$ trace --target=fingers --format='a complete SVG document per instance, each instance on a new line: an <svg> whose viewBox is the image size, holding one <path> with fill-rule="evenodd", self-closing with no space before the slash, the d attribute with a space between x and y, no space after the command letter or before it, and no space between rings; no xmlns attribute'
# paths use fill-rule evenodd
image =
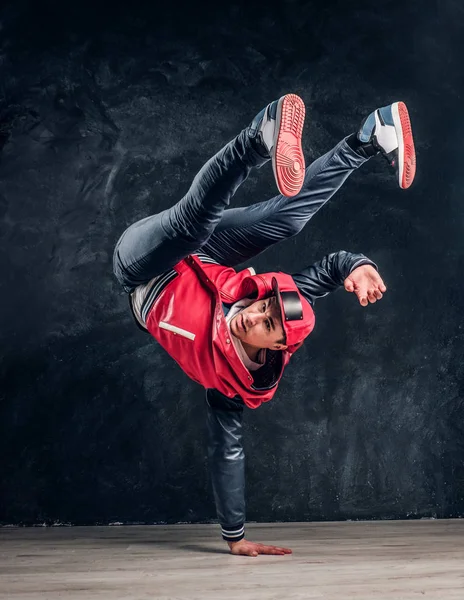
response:
<svg viewBox="0 0 464 600"><path fill-rule="evenodd" d="M370 290L368 290L364 295L360 295L359 300L360 300L360 304L364 307L368 305L369 303L374 304L377 300L374 291Z"/></svg>
<svg viewBox="0 0 464 600"><path fill-rule="evenodd" d="M287 554L291 554L292 550L288 548L282 547L278 547L269 545L257 544L258 548L257 548L261 555L262 554L280 554L278 555Z"/></svg>
<svg viewBox="0 0 464 600"><path fill-rule="evenodd" d="M380 288L376 287L369 287L368 289L358 290L357 294L360 304L365 307L370 303L372 304L379 300L383 299L383 294ZM383 291L386 291L386 288L383 284Z"/></svg>
<svg viewBox="0 0 464 600"><path fill-rule="evenodd" d="M382 299L383 298L383 294L379 288L373 288L368 291L367 296L370 303L374 303L378 300ZM386 289L384 285L383 287Z"/></svg>
<svg viewBox="0 0 464 600"><path fill-rule="evenodd" d="M344 285L345 289L350 292L354 291L362 307L366 307L369 303L374 303L382 298L387 289L381 277L375 270L371 269L367 276L360 273L354 282L350 277L345 280Z"/></svg>
<svg viewBox="0 0 464 600"><path fill-rule="evenodd" d="M372 285L375 289L380 291L380 293L385 293L387 290L386 286L384 282L378 273L376 272L374 277L372 279Z"/></svg>
<svg viewBox="0 0 464 600"><path fill-rule="evenodd" d="M367 297L370 303L375 303L376 301L375 290L370 289L367 293Z"/></svg>
<svg viewBox="0 0 464 600"><path fill-rule="evenodd" d="M355 293L358 299L360 304L364 307L368 305L368 289L367 285L363 284L359 285L355 291Z"/></svg>
<svg viewBox="0 0 464 600"><path fill-rule="evenodd" d="M254 543L248 543L236 549L235 553L248 556L255 557L259 555L283 555L292 553L292 549L273 546Z"/></svg>
<svg viewBox="0 0 464 600"><path fill-rule="evenodd" d="M344 283L345 290L348 292L353 292L354 290L354 284L352 280L348 278L347 278Z"/></svg>
<svg viewBox="0 0 464 600"><path fill-rule="evenodd" d="M257 545L256 551L257 550L259 554L268 555L281 555L285 554L284 550L280 548L274 546L260 545Z"/></svg>

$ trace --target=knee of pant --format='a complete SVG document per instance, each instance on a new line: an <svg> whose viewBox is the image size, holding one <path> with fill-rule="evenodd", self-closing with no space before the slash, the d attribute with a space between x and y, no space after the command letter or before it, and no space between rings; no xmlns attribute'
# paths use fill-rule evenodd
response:
<svg viewBox="0 0 464 600"><path fill-rule="evenodd" d="M119 282L122 283L123 277L123 271L118 251L118 248L116 247L113 253L112 268L113 266L113 273Z"/></svg>
<svg viewBox="0 0 464 600"><path fill-rule="evenodd" d="M116 248L113 257L113 273L118 282L123 288L125 292L129 293L133 291L134 287L129 281L125 272L121 265L117 252Z"/></svg>

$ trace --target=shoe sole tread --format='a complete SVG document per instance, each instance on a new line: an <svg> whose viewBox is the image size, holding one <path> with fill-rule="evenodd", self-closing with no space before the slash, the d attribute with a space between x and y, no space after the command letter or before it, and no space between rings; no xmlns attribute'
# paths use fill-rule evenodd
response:
<svg viewBox="0 0 464 600"><path fill-rule="evenodd" d="M295 94L286 94L279 102L276 124L278 131L272 158L272 163L275 177L280 193L287 197L292 197L299 193L303 184L305 175L305 161L301 141L305 116L305 106L303 100Z"/></svg>
<svg viewBox="0 0 464 600"><path fill-rule="evenodd" d="M408 110L404 102L398 102L396 108L401 130L399 138L399 162L398 166L399 172L399 184L401 188L406 189L410 187L415 177L416 169L416 156L414 143L411 124Z"/></svg>

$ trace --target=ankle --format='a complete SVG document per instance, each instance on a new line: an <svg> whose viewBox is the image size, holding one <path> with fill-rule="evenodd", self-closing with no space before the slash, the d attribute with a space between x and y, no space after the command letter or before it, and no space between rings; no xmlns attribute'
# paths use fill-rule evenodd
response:
<svg viewBox="0 0 464 600"><path fill-rule="evenodd" d="M345 140L348 146L358 154L365 158L369 158L376 155L379 151L372 142L364 143L358 139L357 134L354 133L349 136Z"/></svg>
<svg viewBox="0 0 464 600"><path fill-rule="evenodd" d="M261 141L257 135L252 135L248 134L248 138L249 144L255 153L261 158L266 160L270 158L269 154Z"/></svg>

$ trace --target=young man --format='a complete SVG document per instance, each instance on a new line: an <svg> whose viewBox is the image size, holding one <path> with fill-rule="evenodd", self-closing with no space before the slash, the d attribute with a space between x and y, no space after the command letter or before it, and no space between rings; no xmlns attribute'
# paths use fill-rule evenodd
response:
<svg viewBox="0 0 464 600"><path fill-rule="evenodd" d="M334 194L352 172L373 156L380 153L394 166L400 187L409 188L415 176L415 151L407 107L401 102L375 110L364 120L358 132L344 139L334 148L305 169L301 140L305 110L302 100L297 95L289 94L270 104L257 115L251 124L207 162L196 176L187 194L174 207L130 225L119 240L114 251L114 273L129 296L131 308L138 326L153 335L188 375L206 389L209 460L217 512L223 535L234 555L285 554L292 550L248 542L244 536L245 506L244 456L241 433L243 407L256 408L273 397L287 362L313 329L315 320L313 309L315 300L342 286L349 292L355 292L362 307L381 299L386 288L373 262L363 255L339 251L292 275L279 272L256 275L251 268L236 272L235 266L255 256L274 244L298 233L311 218ZM237 209L227 209L230 200L252 168L263 166L270 158L280 194L268 201Z"/></svg>

